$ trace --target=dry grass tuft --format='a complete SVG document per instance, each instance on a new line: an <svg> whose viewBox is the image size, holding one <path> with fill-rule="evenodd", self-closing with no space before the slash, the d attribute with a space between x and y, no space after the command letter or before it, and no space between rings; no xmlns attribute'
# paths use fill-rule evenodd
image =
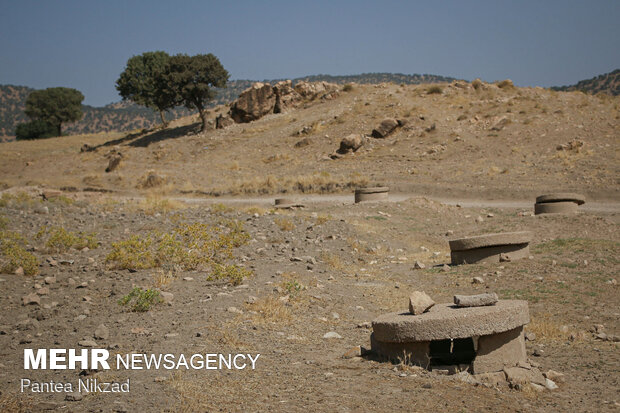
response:
<svg viewBox="0 0 620 413"><path fill-rule="evenodd" d="M287 218L281 217L279 217L274 219L274 223L279 227L281 231L292 231L296 227L295 223L291 220Z"/></svg>
<svg viewBox="0 0 620 413"><path fill-rule="evenodd" d="M266 296L261 298L251 304L247 304L247 310L256 312L254 313L252 318L255 323L267 324L268 323L288 323L292 319L290 311L286 306L284 302L276 297L272 296Z"/></svg>
<svg viewBox="0 0 620 413"><path fill-rule="evenodd" d="M232 195L253 194L301 193L332 193L354 188L368 185L370 179L357 173L352 173L348 178L337 176L333 176L327 172L307 175L276 177L272 175L264 177L255 177L244 180L237 181L233 185L215 190L210 193L213 195L219 195L228 194Z"/></svg>
<svg viewBox="0 0 620 413"><path fill-rule="evenodd" d="M554 319L547 313L532 316L530 324L527 325L526 330L535 334L537 341L545 341L549 342L566 341L571 333Z"/></svg>
<svg viewBox="0 0 620 413"><path fill-rule="evenodd" d="M442 94L443 90L440 86L437 85L433 85L427 89L427 94Z"/></svg>
<svg viewBox="0 0 620 413"><path fill-rule="evenodd" d="M510 89L514 88L514 85L511 79L506 79L497 83L497 86L501 89Z"/></svg>
<svg viewBox="0 0 620 413"><path fill-rule="evenodd" d="M139 189L148 189L160 187L164 185L167 181L166 177L161 176L157 172L153 170L149 170L146 174L139 178L136 187Z"/></svg>
<svg viewBox="0 0 620 413"><path fill-rule="evenodd" d="M163 214L173 211L187 208L188 206L184 202L171 199L167 198L161 198L157 196L150 196L137 202L134 207L136 211L142 212L148 215L154 215L158 213Z"/></svg>

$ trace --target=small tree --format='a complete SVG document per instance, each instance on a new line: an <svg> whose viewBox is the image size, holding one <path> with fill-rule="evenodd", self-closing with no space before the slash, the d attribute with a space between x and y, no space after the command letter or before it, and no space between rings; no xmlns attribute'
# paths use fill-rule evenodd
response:
<svg viewBox="0 0 620 413"><path fill-rule="evenodd" d="M212 54L199 54L191 57L185 54L180 54L170 58L166 72L158 79L158 88L164 90L167 86L175 91L177 103L183 105L191 110L198 110L202 121L202 131L207 129L207 116L206 105L215 95L213 88L225 88L229 75L217 57Z"/></svg>
<svg viewBox="0 0 620 413"><path fill-rule="evenodd" d="M116 82L116 88L123 99L132 101L136 103L150 108L158 112L163 126L167 125L164 115L164 111L173 108L176 102L176 97L174 92L165 84L156 85L157 80L165 71L171 57L166 52L160 51L154 52L146 52L140 55L134 56L127 61L127 66Z"/></svg>
<svg viewBox="0 0 620 413"><path fill-rule="evenodd" d="M54 126L42 120L35 120L17 125L15 133L16 135L16 140L27 140L47 138L56 136L57 130Z"/></svg>
<svg viewBox="0 0 620 413"><path fill-rule="evenodd" d="M62 136L62 122L72 122L81 119L82 115L82 108L81 103L84 98L83 94L76 89L61 87L56 87L33 91L28 97L25 104L25 114L33 120L41 120L52 126L56 129L56 136Z"/></svg>

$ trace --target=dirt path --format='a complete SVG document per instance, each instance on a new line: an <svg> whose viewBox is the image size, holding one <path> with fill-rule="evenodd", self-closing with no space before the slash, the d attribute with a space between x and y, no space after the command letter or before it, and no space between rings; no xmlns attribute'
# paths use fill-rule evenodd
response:
<svg viewBox="0 0 620 413"><path fill-rule="evenodd" d="M219 203L233 205L237 204L272 205L275 198L284 197L293 199L303 204L334 203L353 204L353 196L340 194L316 195L276 195L261 197L223 197L205 198L183 197L170 197L172 199L190 204L210 204ZM529 209L533 208L533 204L532 200L496 200L474 199L456 199L427 196L422 196L415 194L396 193L398 194L390 194L388 202L401 202L413 198L424 198L447 205L458 205L468 208L500 208ZM583 211L611 213L620 213L620 202L614 201L598 201L594 202L588 202L579 208ZM141 199L144 197L139 197L132 196L131 199Z"/></svg>

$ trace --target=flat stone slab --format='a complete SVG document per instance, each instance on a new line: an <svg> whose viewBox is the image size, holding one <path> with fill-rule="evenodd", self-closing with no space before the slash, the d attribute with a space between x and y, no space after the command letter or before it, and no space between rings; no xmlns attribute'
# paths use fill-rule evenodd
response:
<svg viewBox="0 0 620 413"><path fill-rule="evenodd" d="M451 303L437 304L427 312L419 315L413 315L408 312L384 314L373 320L372 324L375 339L381 342L392 343L417 342L474 337L495 334L515 329L530 322L527 300L501 300L492 306L460 308Z"/></svg>
<svg viewBox="0 0 620 413"><path fill-rule="evenodd" d="M508 245L528 244L532 238L532 233L528 231L523 231L519 232L499 233L481 235L449 241L450 249L453 251L462 251L479 248Z"/></svg>
<svg viewBox="0 0 620 413"><path fill-rule="evenodd" d="M585 204L585 196L580 194L572 193L550 193L552 194L547 194L536 197L536 203L541 203L564 202L573 202L579 205Z"/></svg>

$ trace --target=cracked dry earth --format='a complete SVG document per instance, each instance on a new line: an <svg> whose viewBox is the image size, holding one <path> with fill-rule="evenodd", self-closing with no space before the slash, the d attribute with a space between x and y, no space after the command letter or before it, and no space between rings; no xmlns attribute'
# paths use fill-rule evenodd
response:
<svg viewBox="0 0 620 413"><path fill-rule="evenodd" d="M620 250L617 212L586 212L571 216L531 216L531 209L499 208L487 209L450 206L422 198L371 204L316 203L296 211L275 211L249 205L180 206L172 211L143 208L138 202L91 197L73 202L43 202L50 214L40 214L42 202L10 203L0 209L8 230L22 233L39 262L39 274L32 276L1 274L0 389L5 409L108 412L121 411L373 411L617 411L620 401L618 384L620 360L616 338L620 334L617 278ZM566 377L557 390L540 392L472 384L415 367L382 362L370 356L343 358L344 354L357 345L369 347L370 321L382 313L406 309L410 292L423 289L437 302L451 302L453 294L497 293L501 299L527 299L532 321L525 329L537 337L526 343L529 360L543 371L554 369ZM250 241L234 250L235 262L254 272L237 287L222 281L208 281L209 270L185 271L166 268L112 270L106 262L112 243L153 230L168 231L178 222L215 223L222 219L241 221ZM197 370L172 372L165 370L83 372L76 370L24 372L23 348L79 348L82 340L94 340L98 348L108 348L113 353L261 353L255 370ZM450 261L447 239L483 233L516 230L533 231L532 258L513 262L442 267ZM131 393L86 395L79 401L66 401L63 394L19 394L19 378L27 376L36 381L76 381L80 374L116 381L131 379ZM96 234L100 246L87 251L49 252L35 236L43 225ZM174 278L160 289L173 294L172 302L154 305L148 312L131 312L117 302L135 286L152 288L164 273ZM40 297L40 305L23 305L22 297L35 292L36 287L49 288ZM93 337L100 323L110 330L107 340ZM426 268L413 270L415 260L424 263ZM323 338L331 331L341 338ZM481 277L484 283L472 283L473 277ZM56 279L46 285L45 277Z"/></svg>

